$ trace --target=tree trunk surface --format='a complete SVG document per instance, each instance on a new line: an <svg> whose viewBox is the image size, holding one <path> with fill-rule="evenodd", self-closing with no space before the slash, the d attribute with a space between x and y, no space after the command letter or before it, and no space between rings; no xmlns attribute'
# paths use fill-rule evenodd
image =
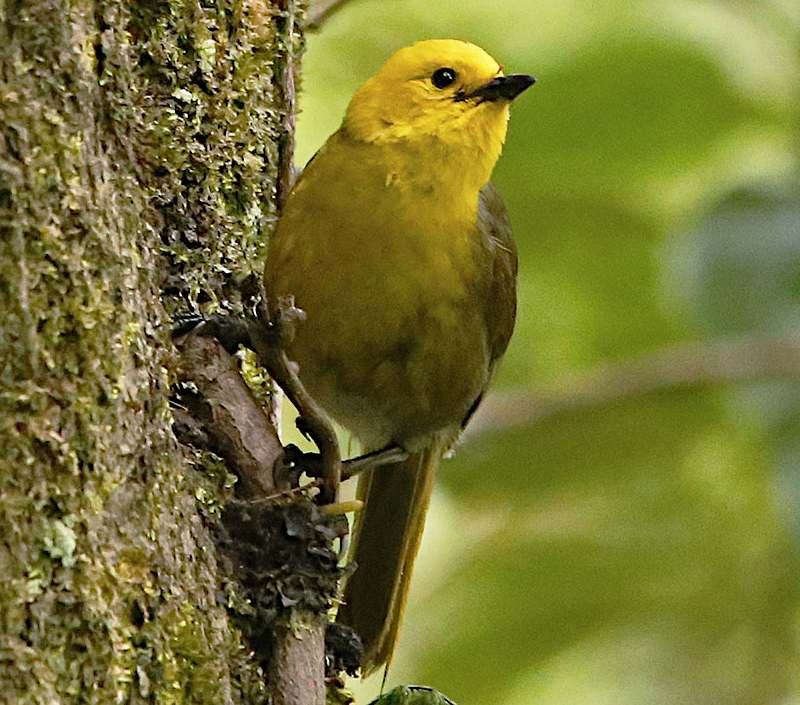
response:
<svg viewBox="0 0 800 705"><path fill-rule="evenodd" d="M216 457L178 445L173 434L168 390L176 380L177 354L170 343L168 313L192 309L237 311L236 278L263 265L266 232L275 212L276 186L286 169L292 96L286 90L292 55L300 51L292 0L140 0L7 0L0 10L0 446L0 703L260 703L269 696L263 672L229 613L240 597L220 569L213 533L234 479Z"/></svg>

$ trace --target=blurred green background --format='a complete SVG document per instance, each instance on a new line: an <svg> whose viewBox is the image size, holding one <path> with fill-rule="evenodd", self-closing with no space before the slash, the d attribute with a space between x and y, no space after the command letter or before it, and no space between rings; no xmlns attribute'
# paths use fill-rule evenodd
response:
<svg viewBox="0 0 800 705"><path fill-rule="evenodd" d="M795 0L724 1L570 0L351 0L309 39L304 64L296 161L302 164L338 125L350 95L396 48L425 37L466 38L484 47L511 71L534 73L540 81L514 105L508 142L494 177L508 204L521 256L519 325L491 397L456 456L442 467L412 591L411 603L388 685L412 682L436 686L461 705L800 704L800 560L800 200L798 196L800 104L800 3ZM360 703L375 695L381 683L355 684Z"/></svg>

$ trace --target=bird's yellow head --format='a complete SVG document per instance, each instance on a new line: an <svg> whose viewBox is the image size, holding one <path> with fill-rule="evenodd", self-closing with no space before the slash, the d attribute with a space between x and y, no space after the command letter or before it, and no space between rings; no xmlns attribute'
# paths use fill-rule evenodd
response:
<svg viewBox="0 0 800 705"><path fill-rule="evenodd" d="M488 164L487 178L498 157L505 138L510 101L535 82L532 77L525 75L504 75L502 66L482 49L467 42L456 40L425 40L399 50L353 95L342 127L352 138L367 142L388 144L395 143L432 151L440 158L459 157L462 152Z"/></svg>

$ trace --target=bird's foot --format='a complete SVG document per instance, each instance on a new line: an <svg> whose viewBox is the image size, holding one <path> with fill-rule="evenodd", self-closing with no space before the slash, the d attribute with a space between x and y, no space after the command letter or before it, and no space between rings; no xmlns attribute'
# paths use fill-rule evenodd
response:
<svg viewBox="0 0 800 705"><path fill-rule="evenodd" d="M342 461L341 480L346 480L356 476L367 470L373 470L380 467L394 464L404 461L409 455L408 451L396 445L392 444L382 449ZM296 446L290 445L285 448L285 452L281 462L287 470L283 472L297 473L297 477L304 472L310 477L318 479L324 476L324 465L320 454L303 452Z"/></svg>

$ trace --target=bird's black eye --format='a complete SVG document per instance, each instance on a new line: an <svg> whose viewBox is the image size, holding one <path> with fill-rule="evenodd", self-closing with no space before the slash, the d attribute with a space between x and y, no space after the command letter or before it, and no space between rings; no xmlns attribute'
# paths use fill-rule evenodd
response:
<svg viewBox="0 0 800 705"><path fill-rule="evenodd" d="M451 68L439 68L431 75L431 81L436 88L443 89L455 82L457 75L456 71Z"/></svg>

